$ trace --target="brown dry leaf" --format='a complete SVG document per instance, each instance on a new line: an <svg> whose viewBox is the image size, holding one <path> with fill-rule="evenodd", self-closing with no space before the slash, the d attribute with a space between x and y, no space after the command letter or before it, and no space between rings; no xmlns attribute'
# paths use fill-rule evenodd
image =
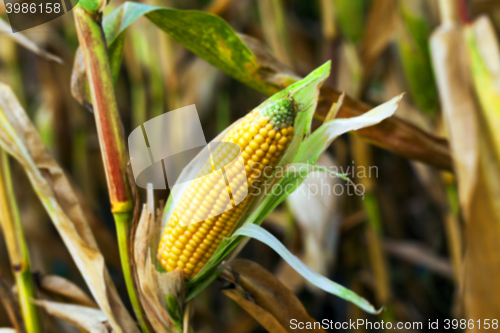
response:
<svg viewBox="0 0 500 333"><path fill-rule="evenodd" d="M75 55L75 60L74 60L71 78L71 93L74 98L82 105L88 109L89 111L93 112L93 108L90 100L90 93L87 79L85 70L85 66L82 53L79 47Z"/></svg>
<svg viewBox="0 0 500 333"><path fill-rule="evenodd" d="M395 21L397 10L395 0L374 0L371 5L366 24L362 41L360 47L360 52L363 68L364 83L365 85L375 64L381 55L388 46L393 38L395 25Z"/></svg>
<svg viewBox="0 0 500 333"><path fill-rule="evenodd" d="M253 316L258 314L262 314L266 317L255 318L260 322L266 320L267 325L275 322L270 320L266 313L270 314L287 332L294 332L297 330L292 329L290 323L293 318L300 322L315 322L315 320L308 315L304 307L295 295L289 290L272 274L256 263L248 260L240 259L234 259L228 266L221 276L225 280L231 284L239 293L231 292L229 296L242 305L244 309L249 309L253 312L248 312ZM260 311L257 307L248 305L249 303L241 301L241 299L245 300L254 304L265 312ZM326 332L322 329L311 329L310 332ZM279 332L278 327L276 332Z"/></svg>
<svg viewBox="0 0 500 333"><path fill-rule="evenodd" d="M95 239L80 206L77 198L61 168L48 153L37 132L11 90L8 86L0 83L0 145L19 162L26 172L36 192L74 260L99 306L106 315L109 322L115 332L139 332L135 323L121 301L105 267L104 258L97 247Z"/></svg>
<svg viewBox="0 0 500 333"><path fill-rule="evenodd" d="M39 286L42 290L54 293L65 297L80 305L90 307L97 307L97 304L78 286L72 282L62 277L53 275L42 276L39 280Z"/></svg>
<svg viewBox="0 0 500 333"><path fill-rule="evenodd" d="M439 257L428 248L420 244L414 242L390 240L386 239L384 242L384 248L389 254L412 263L426 267L437 274L449 279L453 279L453 270L449 261L445 258Z"/></svg>
<svg viewBox="0 0 500 333"><path fill-rule="evenodd" d="M63 64L62 59L42 49L37 45L21 33L19 32L13 33L11 27L4 21L0 19L0 37L5 36L13 39L17 43L34 53L48 60L58 62L56 63Z"/></svg>
<svg viewBox="0 0 500 333"><path fill-rule="evenodd" d="M63 303L41 300L34 300L33 303L45 309L50 314L56 317L74 325L83 330L91 332L108 332L105 324L107 321L107 316L100 310L93 308Z"/></svg>
<svg viewBox="0 0 500 333"><path fill-rule="evenodd" d="M442 107L448 132L451 139L451 149L453 153L454 167L458 180L459 192L459 199L467 221L470 217L470 207L473 191L477 183L477 127L476 120L477 110L470 87L470 81L466 63L462 29L458 26L450 25L442 25L432 35L430 41L432 59Z"/></svg>
<svg viewBox="0 0 500 333"><path fill-rule="evenodd" d="M500 185L500 163L493 160L494 154L492 150L487 148L487 143L482 140L480 153L482 157L478 178L478 183L471 202L471 219L465 228L466 242L466 249L463 267L464 272L462 288L463 302L467 318L476 319L492 319L500 313L500 297L497 290L500 283L500 225L500 211L498 207L500 195L493 196L488 190L486 184L490 182L496 182L496 186ZM476 328L473 332L480 331Z"/></svg>
<svg viewBox="0 0 500 333"><path fill-rule="evenodd" d="M0 302L2 303L11 323L16 329L17 332L26 332L24 325L23 319L20 310L19 306L15 298L13 293L11 292L11 288L5 280L0 275Z"/></svg>
<svg viewBox="0 0 500 333"><path fill-rule="evenodd" d="M171 323L170 318L165 310L165 302L162 295L158 292L160 290L158 276L159 274L151 263L150 243L151 237L151 233L155 224L155 217L147 207L147 205L143 205L141 215L139 219L134 237L134 267L140 293L139 294L145 313L151 325L156 332L163 332L167 333L167 327L171 327Z"/></svg>
<svg viewBox="0 0 500 333"><path fill-rule="evenodd" d="M247 300L242 292L235 289L229 290L222 290L222 293L233 300L237 303L248 313L264 327L268 332L275 333L286 333L288 332L278 321L274 316L262 308L251 301Z"/></svg>
<svg viewBox="0 0 500 333"><path fill-rule="evenodd" d="M441 169L451 170L452 166L452 162L447 140L443 138L436 137L395 116L392 116L378 124L352 132L372 144L395 153L406 158L418 160ZM346 96L336 118L349 118L358 116L370 110L370 106ZM318 104L317 115L322 121L323 115L327 114L333 102L337 101L341 94L328 86L322 85L320 92L320 98Z"/></svg>
<svg viewBox="0 0 500 333"><path fill-rule="evenodd" d="M500 68L500 52L496 35L491 24L485 16L468 25L465 37L467 42L470 69L481 106L480 113L476 113L478 129L478 167L477 184L472 195L472 199L469 204L470 210L470 216L466 228L466 252L464 262L463 293L465 312L468 318L488 319L500 314L500 297L496 290L500 282L500 209L500 134L495 124L499 121L498 113L500 102L500 88L498 84L498 68Z"/></svg>
<svg viewBox="0 0 500 333"><path fill-rule="evenodd" d="M487 38L487 32L478 35L464 34L464 29L451 19L445 22L434 33L431 39L431 50L447 126L451 140L455 167L458 178L460 204L467 224L464 232L465 238L465 255L460 290L466 317L474 320L490 318L500 312L500 298L495 291L500 282L500 247L499 240L500 202L500 162L495 152L494 135L499 132L490 133L481 112L487 110L477 107L472 90L472 77L482 84L476 88L485 107L485 102L495 104L494 90L496 90L494 82L485 80L488 75L495 76L491 71L491 63L483 70L481 63L489 63L491 59L485 60L484 55L476 56L474 46L482 44L482 48L499 48ZM477 22L468 29L478 29ZM470 51L470 58L466 59L466 50ZM496 67L500 66L498 57ZM477 328L468 331L476 331Z"/></svg>

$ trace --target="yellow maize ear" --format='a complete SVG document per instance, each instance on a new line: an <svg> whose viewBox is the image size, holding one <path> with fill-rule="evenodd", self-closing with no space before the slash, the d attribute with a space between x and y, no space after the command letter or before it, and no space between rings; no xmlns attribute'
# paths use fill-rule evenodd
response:
<svg viewBox="0 0 500 333"><path fill-rule="evenodd" d="M167 271L182 270L185 278L192 278L201 270L212 255L224 237L230 236L264 180L272 174L272 170L278 163L282 157L293 137L293 125L296 113L294 100L284 100L271 105L261 110L257 109L252 111L239 122L230 128L221 141L233 143L239 145L245 165L247 184L244 184L244 176L236 176L237 187L232 186L231 201L241 203L221 214L209 218L197 223L189 224L189 221L198 221L197 216L211 216L210 211L224 211L223 207L229 204L227 197L228 185L214 177L196 178L188 187L174 210L165 228L158 248L157 257L161 264ZM211 168L223 166L231 160L235 152L222 148L213 152L212 165L206 166L202 172L207 175ZM229 177L235 170L225 169ZM238 200L246 194L248 189L248 193L243 200Z"/></svg>

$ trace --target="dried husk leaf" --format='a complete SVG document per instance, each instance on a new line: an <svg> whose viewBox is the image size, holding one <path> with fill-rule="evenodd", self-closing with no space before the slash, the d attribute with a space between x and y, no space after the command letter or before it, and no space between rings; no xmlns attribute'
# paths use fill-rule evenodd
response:
<svg viewBox="0 0 500 333"><path fill-rule="evenodd" d="M107 321L107 316L100 310L93 308L44 300L34 300L33 302L37 305L43 308L50 314L56 317L74 325L83 330L94 332L108 332L105 325Z"/></svg>
<svg viewBox="0 0 500 333"><path fill-rule="evenodd" d="M306 310L296 296L289 290L272 274L256 263L248 260L240 259L234 259L221 276L225 281L232 283L229 285L240 293L231 292L231 297L226 292L225 294L239 303L246 310L253 316L263 312L256 307L249 304L249 302L254 304L268 313L288 332L294 332L297 330L292 329L290 323L293 318L300 322L315 322L315 320L308 315ZM270 325L275 323L265 314L266 323ZM309 332L326 332L322 329L314 329ZM274 332L281 332L278 327ZM246 302L242 301L241 299L248 301Z"/></svg>
<svg viewBox="0 0 500 333"><path fill-rule="evenodd" d="M222 290L222 293L237 303L269 332L274 333L286 333L288 332L278 321L273 315L256 304L249 300L245 298L245 295L241 292L235 289L228 290Z"/></svg>
<svg viewBox="0 0 500 333"><path fill-rule="evenodd" d="M137 327L121 301L105 267L104 259L98 248L94 237L82 211L76 196L62 170L55 161L48 153L33 125L8 86L0 83L0 145L19 162L26 172L31 183L79 269L101 310L105 313L110 324L116 332L138 332Z"/></svg>
<svg viewBox="0 0 500 333"><path fill-rule="evenodd" d="M90 307L97 307L97 305L81 288L71 281L59 276L53 275L42 276L38 281L38 285L40 289L63 296L80 305Z"/></svg>
<svg viewBox="0 0 500 333"><path fill-rule="evenodd" d="M167 295L160 292L164 289L160 288L159 275L162 273L157 272L152 264L151 259L150 244L155 223L156 218L148 208L147 210L147 205L143 205L141 214L134 237L134 257L136 278L138 282L139 296L146 315L151 325L156 332L168 332L167 327L172 328L172 322L165 308L165 302L164 297ZM165 283L165 281L160 282Z"/></svg>

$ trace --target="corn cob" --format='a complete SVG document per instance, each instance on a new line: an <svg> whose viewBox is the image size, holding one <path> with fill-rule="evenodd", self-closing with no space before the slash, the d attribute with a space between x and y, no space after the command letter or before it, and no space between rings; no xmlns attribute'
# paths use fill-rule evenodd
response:
<svg viewBox="0 0 500 333"><path fill-rule="evenodd" d="M273 104L262 110L258 109L254 110L229 129L221 141L237 144L241 150L241 156L244 160L247 184L244 184L244 177L235 177L239 187L233 187L231 202L227 198L228 185L214 177L197 178L191 183L179 202L166 225L158 248L157 257L161 264L167 271L182 270L185 278L192 278L200 271L214 252L224 237L230 236L260 186L272 173L269 169L276 166L284 154L293 136L293 125L296 113L294 101L290 99ZM208 174L213 168L217 169L232 160L233 155L239 152L222 148L212 153L212 165L207 165L201 172ZM197 216L211 216L216 214L206 215L211 211L219 211L233 202L241 203L219 215L208 218L198 223L189 224L189 220L196 221ZM235 171L230 168L225 168L228 178ZM248 188L248 194L241 202L242 196L246 194Z"/></svg>

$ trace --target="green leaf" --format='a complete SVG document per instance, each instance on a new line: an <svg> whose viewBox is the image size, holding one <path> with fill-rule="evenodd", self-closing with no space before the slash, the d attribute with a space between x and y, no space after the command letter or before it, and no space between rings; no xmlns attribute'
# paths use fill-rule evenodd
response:
<svg viewBox="0 0 500 333"><path fill-rule="evenodd" d="M266 244L274 250L293 268L309 282L319 288L327 292L335 295L356 305L365 311L372 314L376 314L380 313L382 309L376 310L369 302L352 291L334 282L312 270L307 266L298 258L288 251L284 245L270 233L258 225L248 224L235 231L232 237L243 236L251 237Z"/></svg>
<svg viewBox="0 0 500 333"><path fill-rule="evenodd" d="M433 73L428 42L430 34L428 24L424 17L411 9L405 6L409 4L400 3L401 9L403 28L399 30L398 47L406 80L410 89L411 94L417 106L423 111L430 115L435 114L439 107L438 93Z"/></svg>
<svg viewBox="0 0 500 333"><path fill-rule="evenodd" d="M116 69L121 62L121 52L116 50L120 48L119 41L126 28L138 18L144 15L152 22L175 40L183 45L197 55L234 78L257 90L268 94L279 90L281 86L264 81L262 77L265 73L258 63L256 57L229 25L226 21L219 17L205 12L192 10L182 10L148 5L132 2L126 2L103 19L103 28L109 48L111 67Z"/></svg>
<svg viewBox="0 0 500 333"><path fill-rule="evenodd" d="M342 32L347 38L351 43L355 44L360 41L363 34L364 24L364 13L366 4L365 0L335 0L334 2L336 18L338 22Z"/></svg>

